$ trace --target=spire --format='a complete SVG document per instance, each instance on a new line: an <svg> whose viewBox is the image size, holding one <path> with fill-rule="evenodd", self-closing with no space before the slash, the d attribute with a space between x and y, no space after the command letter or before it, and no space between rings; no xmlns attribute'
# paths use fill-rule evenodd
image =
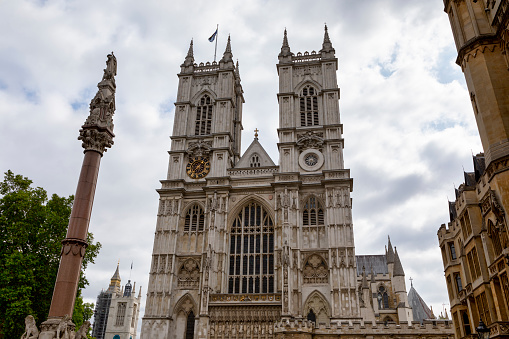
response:
<svg viewBox="0 0 509 339"><path fill-rule="evenodd" d="M231 51L231 47L230 34L228 37L226 48L222 58L220 61L220 62L224 62L224 63L232 61L232 59L233 55Z"/></svg>
<svg viewBox="0 0 509 339"><path fill-rule="evenodd" d="M193 39L191 39L191 40L187 55L182 66L190 66L194 64L194 60L193 43Z"/></svg>
<svg viewBox="0 0 509 339"><path fill-rule="evenodd" d="M120 287L121 280L119 272L119 263L117 263L117 266L115 271L111 279L109 287L107 291L110 292L118 292L118 291Z"/></svg>
<svg viewBox="0 0 509 339"><path fill-rule="evenodd" d="M284 57L288 57L293 55L293 54L290 49L289 42L288 44L287 31L285 27L284 33L283 44L282 43L281 51L278 56L279 56L280 59Z"/></svg>
<svg viewBox="0 0 509 339"><path fill-rule="evenodd" d="M400 259L396 248L395 247L394 258L394 263L393 276L403 276L405 275Z"/></svg>
<svg viewBox="0 0 509 339"><path fill-rule="evenodd" d="M240 77L239 68L239 62L237 58L235 70L235 75L236 73L237 77Z"/></svg>
<svg viewBox="0 0 509 339"><path fill-rule="evenodd" d="M322 49L319 51L323 54L330 53L332 53L332 56L334 56L335 51L333 47L328 34L328 28L326 24L325 25L324 39L322 45Z"/></svg>
<svg viewBox="0 0 509 339"><path fill-rule="evenodd" d="M390 239L389 235L388 237L388 249L386 255L386 259L388 264L394 263L394 253L392 245Z"/></svg>

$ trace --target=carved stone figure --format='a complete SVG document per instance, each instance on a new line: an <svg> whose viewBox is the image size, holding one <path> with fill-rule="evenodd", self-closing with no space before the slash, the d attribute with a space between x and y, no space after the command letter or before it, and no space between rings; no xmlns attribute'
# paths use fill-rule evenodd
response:
<svg viewBox="0 0 509 339"><path fill-rule="evenodd" d="M35 320L32 315L28 315L25 319L25 331L23 335L22 334L21 339L37 339L39 335L39 331L37 328Z"/></svg>
<svg viewBox="0 0 509 339"><path fill-rule="evenodd" d="M74 339L86 339L87 337L87 333L90 327L90 323L89 321L85 321L76 333Z"/></svg>
<svg viewBox="0 0 509 339"><path fill-rule="evenodd" d="M69 315L65 315L58 325L56 331L56 339L71 339L69 330L69 326L71 322L71 317L70 319Z"/></svg>

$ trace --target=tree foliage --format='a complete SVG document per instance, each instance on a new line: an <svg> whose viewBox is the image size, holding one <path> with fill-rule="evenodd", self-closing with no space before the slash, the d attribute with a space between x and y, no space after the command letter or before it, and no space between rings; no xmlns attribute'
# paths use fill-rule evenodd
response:
<svg viewBox="0 0 509 339"><path fill-rule="evenodd" d="M61 249L61 242L65 237L74 197L63 197L53 194L49 199L46 191L40 187L33 188L31 179L7 171L0 185L0 338L20 338L24 330L24 318L29 314L33 315L38 325L47 318L59 264ZM100 243L93 243L93 237L90 233L87 238L88 246L83 263L74 311L73 321L80 324L91 317L92 305L84 303L81 297L81 290L88 284L84 272L88 264L93 262L101 247Z"/></svg>

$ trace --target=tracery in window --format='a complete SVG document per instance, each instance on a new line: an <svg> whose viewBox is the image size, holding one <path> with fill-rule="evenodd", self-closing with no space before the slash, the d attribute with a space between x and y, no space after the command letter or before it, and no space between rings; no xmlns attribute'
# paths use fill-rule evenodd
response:
<svg viewBox="0 0 509 339"><path fill-rule="evenodd" d="M315 226L324 225L324 211L322 207L320 202L313 196L311 196L304 205L303 214L303 226Z"/></svg>
<svg viewBox="0 0 509 339"><path fill-rule="evenodd" d="M212 113L213 105L211 99L208 95L204 95L200 100L197 106L197 110L195 130L195 135L207 135L211 133Z"/></svg>
<svg viewBox="0 0 509 339"><path fill-rule="evenodd" d="M231 230L230 243L228 293L274 293L274 229L272 219L265 209L259 204L255 202L251 202L242 208L240 212L233 222Z"/></svg>
<svg viewBox="0 0 509 339"><path fill-rule="evenodd" d="M127 303L125 302L119 302L117 308L117 313L115 326L123 326L125 317Z"/></svg>
<svg viewBox="0 0 509 339"><path fill-rule="evenodd" d="M306 261L304 265L303 274L303 279L305 284L322 283L328 283L328 272L327 265L324 259L318 255L312 254Z"/></svg>
<svg viewBox="0 0 509 339"><path fill-rule="evenodd" d="M192 259L187 259L181 266L178 273L178 286L184 288L199 288L199 279L200 275L199 271L199 267L196 261Z"/></svg>
<svg viewBox="0 0 509 339"><path fill-rule="evenodd" d="M255 153L255 154L252 155L250 161L250 167L260 167L260 162L259 155Z"/></svg>
<svg viewBox="0 0 509 339"><path fill-rule="evenodd" d="M204 226L205 216L202 208L198 205L195 205L188 209L185 219L184 232L201 232L204 230Z"/></svg>
<svg viewBox="0 0 509 339"><path fill-rule="evenodd" d="M388 309L389 307L389 299L385 286L381 285L378 289L378 293L377 297L378 303L378 308L381 309Z"/></svg>
<svg viewBox="0 0 509 339"><path fill-rule="evenodd" d="M326 299L317 291L315 291L310 294L305 303L304 308L304 314L307 314L308 320L313 320L309 318L314 316L317 325L324 324L328 325L330 322L330 307Z"/></svg>
<svg viewBox="0 0 509 339"><path fill-rule="evenodd" d="M307 85L301 91L299 100L300 104L301 126L308 126L319 125L318 112L318 92L313 86Z"/></svg>

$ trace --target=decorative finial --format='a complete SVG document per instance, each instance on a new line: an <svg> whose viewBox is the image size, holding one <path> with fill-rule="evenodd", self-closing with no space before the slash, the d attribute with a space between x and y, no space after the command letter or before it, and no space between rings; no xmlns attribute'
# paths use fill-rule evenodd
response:
<svg viewBox="0 0 509 339"><path fill-rule="evenodd" d="M258 133L259 131L256 127L254 131L255 132L255 136L254 134L256 140L258 140Z"/></svg>
<svg viewBox="0 0 509 339"><path fill-rule="evenodd" d="M185 59L183 64L180 66L190 66L194 64L194 56L193 43L193 39L191 39L190 45Z"/></svg>
<svg viewBox="0 0 509 339"><path fill-rule="evenodd" d="M411 282L411 287L413 287L413 279L411 276L409 279Z"/></svg>
<svg viewBox="0 0 509 339"><path fill-rule="evenodd" d="M222 58L220 61L221 62L228 62L232 61L232 57L233 57L231 50L231 44L230 35L228 35L228 38L226 48Z"/></svg>
<svg viewBox="0 0 509 339"><path fill-rule="evenodd" d="M323 54L330 53L334 54L335 52L334 47L333 49L332 44L329 37L327 24L325 24L324 31L324 38L322 46L322 49L319 51Z"/></svg>
<svg viewBox="0 0 509 339"><path fill-rule="evenodd" d="M283 43L281 49L281 51L278 56L280 57L278 58L287 57L292 55L294 54L290 51L290 47L288 42L286 26L284 32Z"/></svg>
<svg viewBox="0 0 509 339"><path fill-rule="evenodd" d="M115 135L113 133L113 116L115 112L115 94L116 90L115 77L117 73L117 62L116 58L113 53L107 55L106 67L102 79L98 84L98 92L92 100L90 104L90 113L82 127L79 134L78 140L82 140L82 147L87 151L94 151L98 152L102 155L105 150L113 145L113 139Z"/></svg>

